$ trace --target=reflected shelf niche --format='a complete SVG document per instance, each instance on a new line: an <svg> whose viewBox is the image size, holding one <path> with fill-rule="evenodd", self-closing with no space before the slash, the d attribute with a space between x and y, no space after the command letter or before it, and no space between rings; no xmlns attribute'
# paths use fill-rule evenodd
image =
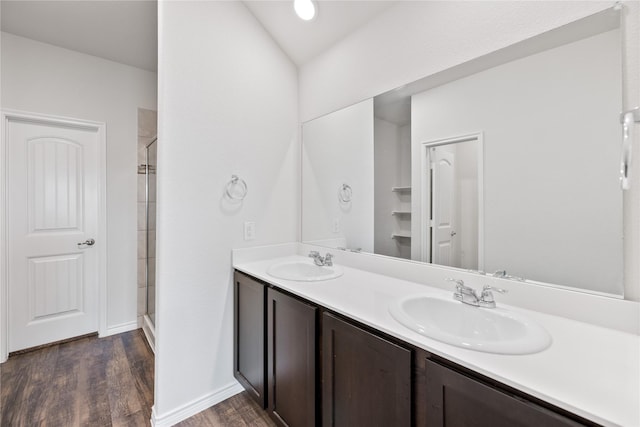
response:
<svg viewBox="0 0 640 427"><path fill-rule="evenodd" d="M411 196L411 186L396 186L391 189L393 193L397 193L399 197L395 200L399 205L397 209L391 211L391 215L397 218L396 225L396 230L390 237L399 241L400 242L407 242L411 237L411 231L402 229L406 227L407 222L410 229L411 214L411 210L407 208L406 198L404 199L405 203L402 203L403 199L403 196ZM405 227L402 227L403 223Z"/></svg>
<svg viewBox="0 0 640 427"><path fill-rule="evenodd" d="M396 232L391 235L391 238L396 239L411 239L411 236L410 232Z"/></svg>

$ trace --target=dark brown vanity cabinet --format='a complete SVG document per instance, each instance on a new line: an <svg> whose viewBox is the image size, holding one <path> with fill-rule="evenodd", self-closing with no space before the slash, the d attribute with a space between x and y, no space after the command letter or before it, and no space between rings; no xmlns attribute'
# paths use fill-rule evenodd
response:
<svg viewBox="0 0 640 427"><path fill-rule="evenodd" d="M592 426L596 424L437 356L335 314L237 271L234 276L235 326L234 372L237 379L257 402L269 411L271 418L281 426L310 427L317 425L343 427L400 427L414 425L420 427L521 427Z"/></svg>
<svg viewBox="0 0 640 427"><path fill-rule="evenodd" d="M504 391L470 377L431 360L427 360L425 369L426 389L424 404L426 408L426 421L425 426L432 427L542 427L560 427L594 425L588 422L582 423L550 410L522 397Z"/></svg>
<svg viewBox="0 0 640 427"><path fill-rule="evenodd" d="M234 276L234 302L235 306L234 315L234 375L248 392L250 396L254 399L264 408L266 407L266 342L265 338L266 318L266 304L267 286L237 271Z"/></svg>
<svg viewBox="0 0 640 427"><path fill-rule="evenodd" d="M411 425L411 350L400 346L362 329L331 314L324 312L322 320L322 414L323 426L336 426L399 427Z"/></svg>
<svg viewBox="0 0 640 427"><path fill-rule="evenodd" d="M234 273L234 287L235 320L234 329L235 340L234 351L234 374L236 378L256 401L270 412L271 417L282 426L309 427L316 425L317 410L316 387L316 374L317 307L278 291L259 281L239 272Z"/></svg>
<svg viewBox="0 0 640 427"><path fill-rule="evenodd" d="M269 287L267 300L268 378L268 409L273 419L281 425L295 427L313 427L316 423L317 406L316 391L316 341L317 337L316 324L318 308Z"/></svg>

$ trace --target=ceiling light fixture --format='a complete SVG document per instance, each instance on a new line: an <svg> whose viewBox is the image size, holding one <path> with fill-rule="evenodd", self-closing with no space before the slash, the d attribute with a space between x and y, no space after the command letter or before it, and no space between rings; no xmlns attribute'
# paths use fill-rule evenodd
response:
<svg viewBox="0 0 640 427"><path fill-rule="evenodd" d="M297 15L303 20L308 21L314 18L316 13L316 9L314 4L312 0L294 0L294 9Z"/></svg>

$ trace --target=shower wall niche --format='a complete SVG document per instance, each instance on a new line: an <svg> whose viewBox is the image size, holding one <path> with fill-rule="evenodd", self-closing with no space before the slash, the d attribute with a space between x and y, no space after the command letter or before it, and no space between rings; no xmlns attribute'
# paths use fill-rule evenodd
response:
<svg viewBox="0 0 640 427"><path fill-rule="evenodd" d="M157 113L151 110L138 109L138 204L137 208L138 218L138 290L137 294L138 302L138 326L142 327L152 348L154 344L155 320L155 286L156 210L156 174L157 144L156 139Z"/></svg>

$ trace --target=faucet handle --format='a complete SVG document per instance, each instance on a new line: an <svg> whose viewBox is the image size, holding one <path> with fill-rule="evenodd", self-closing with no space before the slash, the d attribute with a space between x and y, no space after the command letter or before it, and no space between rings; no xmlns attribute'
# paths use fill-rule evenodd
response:
<svg viewBox="0 0 640 427"><path fill-rule="evenodd" d="M456 290L459 292L461 292L464 287L465 289L464 281L460 279L450 278L446 278L445 281L455 282L456 286Z"/></svg>
<svg viewBox="0 0 640 427"><path fill-rule="evenodd" d="M506 290L501 288L493 287L489 285L484 285L482 291L481 296L479 302L479 307L490 308L495 308L496 305L492 291L495 291L503 294L509 292Z"/></svg>
<svg viewBox="0 0 640 427"><path fill-rule="evenodd" d="M488 285L484 285L482 291L484 292L482 293L493 291L503 294L508 293L508 290Z"/></svg>
<svg viewBox="0 0 640 427"><path fill-rule="evenodd" d="M314 258L320 256L320 253L317 251L311 251L308 256L309 257Z"/></svg>
<svg viewBox="0 0 640 427"><path fill-rule="evenodd" d="M502 278L507 278L507 274L506 270L496 270L492 275L493 277Z"/></svg>

